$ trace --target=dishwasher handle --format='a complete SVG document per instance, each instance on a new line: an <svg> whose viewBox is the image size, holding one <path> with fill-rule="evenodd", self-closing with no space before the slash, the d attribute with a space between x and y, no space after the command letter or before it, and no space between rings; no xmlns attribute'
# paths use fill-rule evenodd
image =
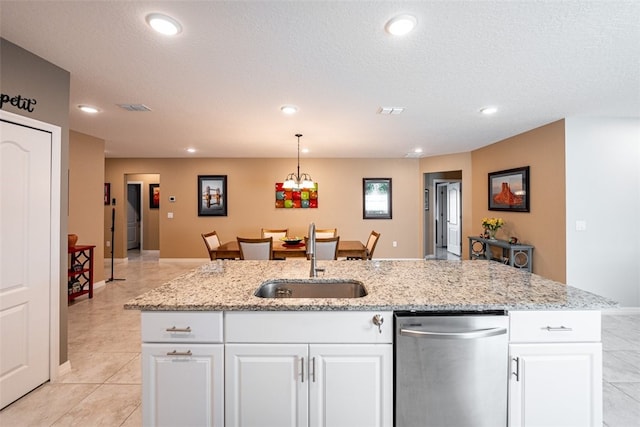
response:
<svg viewBox="0 0 640 427"><path fill-rule="evenodd" d="M441 332L417 330L401 328L399 332L401 336L406 336L418 338L443 339L473 339L482 338L506 334L508 328L498 327L496 328L488 328L473 330L462 332Z"/></svg>

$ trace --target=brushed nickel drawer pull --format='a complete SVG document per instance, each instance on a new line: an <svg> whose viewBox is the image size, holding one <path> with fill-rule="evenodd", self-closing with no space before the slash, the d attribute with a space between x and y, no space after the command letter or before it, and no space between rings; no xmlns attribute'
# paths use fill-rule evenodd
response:
<svg viewBox="0 0 640 427"><path fill-rule="evenodd" d="M572 330L574 329L563 326L555 327L549 326L548 326L541 328L551 332L567 332L574 331Z"/></svg>
<svg viewBox="0 0 640 427"><path fill-rule="evenodd" d="M189 350L188 350L185 352L179 352L175 350L171 351L173 352L167 352L167 356L192 356L192 352Z"/></svg>
<svg viewBox="0 0 640 427"><path fill-rule="evenodd" d="M178 328L174 326L170 328L165 329L167 330L166 331L171 333L180 332L191 333L191 329L189 325L185 328Z"/></svg>

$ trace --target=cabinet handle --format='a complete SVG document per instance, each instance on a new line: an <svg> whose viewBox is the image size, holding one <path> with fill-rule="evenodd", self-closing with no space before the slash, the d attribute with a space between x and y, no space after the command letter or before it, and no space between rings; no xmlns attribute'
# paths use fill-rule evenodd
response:
<svg viewBox="0 0 640 427"><path fill-rule="evenodd" d="M378 326L379 332L381 334L382 334L382 330L381 327L384 322L384 318L381 315L377 314L373 316L372 321L374 325Z"/></svg>
<svg viewBox="0 0 640 427"><path fill-rule="evenodd" d="M540 328L551 332L569 332L573 330L572 328L567 327L563 326L555 327L549 326L545 326L547 327Z"/></svg>
<svg viewBox="0 0 640 427"><path fill-rule="evenodd" d="M312 357L311 362L312 373L311 371L312 380L314 382L316 382L316 374L315 357Z"/></svg>
<svg viewBox="0 0 640 427"><path fill-rule="evenodd" d="M516 367L515 372L512 372L512 375L515 375L516 379L516 382L519 382L519 357L512 358L512 360L516 362Z"/></svg>
<svg viewBox="0 0 640 427"><path fill-rule="evenodd" d="M170 328L165 329L167 330L166 331L171 333L180 332L191 333L191 329L189 325L185 328L178 328L174 326Z"/></svg>
<svg viewBox="0 0 640 427"><path fill-rule="evenodd" d="M173 352L169 352L168 351L167 356L192 356L192 352L189 350L188 350L185 352L179 352L175 350L171 351Z"/></svg>
<svg viewBox="0 0 640 427"><path fill-rule="evenodd" d="M490 337L498 335L503 335L507 333L507 329L498 327L496 328L490 328L480 329L463 332L450 332L428 331L416 330L401 328L399 332L400 335L418 338L445 339L473 339Z"/></svg>
<svg viewBox="0 0 640 427"><path fill-rule="evenodd" d="M304 357L301 357L301 382L304 383L304 375L305 377L304 370Z"/></svg>

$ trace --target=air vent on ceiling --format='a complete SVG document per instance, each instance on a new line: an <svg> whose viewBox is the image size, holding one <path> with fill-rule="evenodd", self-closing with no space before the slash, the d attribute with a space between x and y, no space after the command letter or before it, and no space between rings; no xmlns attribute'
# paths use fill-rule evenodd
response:
<svg viewBox="0 0 640 427"><path fill-rule="evenodd" d="M423 157L423 153L421 152L408 152L410 153L406 153L405 158L419 158Z"/></svg>
<svg viewBox="0 0 640 427"><path fill-rule="evenodd" d="M120 107L128 111L137 112L143 112L152 111L150 108L143 104L116 104Z"/></svg>

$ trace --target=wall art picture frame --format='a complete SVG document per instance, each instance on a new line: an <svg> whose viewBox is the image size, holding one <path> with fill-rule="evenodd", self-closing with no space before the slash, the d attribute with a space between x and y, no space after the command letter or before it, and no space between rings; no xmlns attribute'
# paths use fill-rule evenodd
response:
<svg viewBox="0 0 640 427"><path fill-rule="evenodd" d="M311 209L318 208L318 183L316 182L312 188L302 188L294 190L284 188L283 183L275 182L275 209L295 209L300 208L304 209L311 208Z"/></svg>
<svg viewBox="0 0 640 427"><path fill-rule="evenodd" d="M530 168L528 166L488 173L488 210L499 211L526 212L530 212Z"/></svg>
<svg viewBox="0 0 640 427"><path fill-rule="evenodd" d="M227 175L198 175L198 216L227 216Z"/></svg>
<svg viewBox="0 0 640 427"><path fill-rule="evenodd" d="M152 209L159 209L160 203L160 186L157 182L153 184L149 184L149 208Z"/></svg>
<svg viewBox="0 0 640 427"><path fill-rule="evenodd" d="M392 178L363 178L363 219L392 219Z"/></svg>
<svg viewBox="0 0 640 427"><path fill-rule="evenodd" d="M429 189L425 189L424 192L424 209L425 211L429 211L430 200L429 199Z"/></svg>
<svg viewBox="0 0 640 427"><path fill-rule="evenodd" d="M110 187L111 187L110 183L104 183L104 205L110 205Z"/></svg>

